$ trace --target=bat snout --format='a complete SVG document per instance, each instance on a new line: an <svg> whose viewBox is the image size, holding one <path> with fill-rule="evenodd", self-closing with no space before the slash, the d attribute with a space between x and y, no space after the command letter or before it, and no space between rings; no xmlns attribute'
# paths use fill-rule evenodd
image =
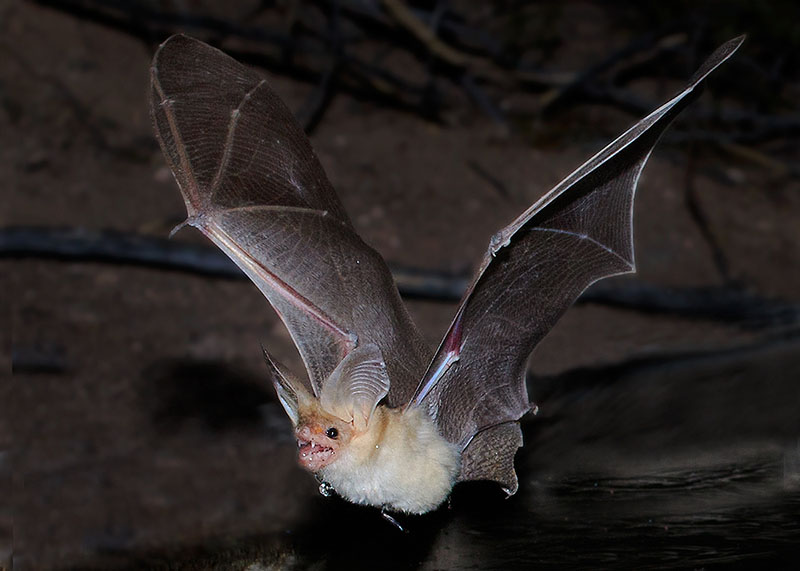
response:
<svg viewBox="0 0 800 571"><path fill-rule="evenodd" d="M326 440L322 429L318 427L312 427L305 425L296 430L296 435L298 450L298 461L301 466L311 472L316 472L331 462L336 457L336 450Z"/></svg>
<svg viewBox="0 0 800 571"><path fill-rule="evenodd" d="M303 425L296 430L296 436L298 440L310 441L314 434L311 429L308 425Z"/></svg>
<svg viewBox="0 0 800 571"><path fill-rule="evenodd" d="M321 426L317 424L304 424L297 428L295 432L296 438L299 440L305 440L309 441L313 439L323 439L325 434L325 429Z"/></svg>

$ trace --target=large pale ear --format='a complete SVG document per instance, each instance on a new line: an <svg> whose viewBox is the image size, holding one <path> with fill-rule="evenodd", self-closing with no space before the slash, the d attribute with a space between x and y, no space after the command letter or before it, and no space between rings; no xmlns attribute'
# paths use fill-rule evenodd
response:
<svg viewBox="0 0 800 571"><path fill-rule="evenodd" d="M278 397L281 404L295 427L298 425L300 414L299 412L302 405L308 400L313 398L305 389L300 382L290 376L282 371L264 347L262 347L264 358L266 363Z"/></svg>
<svg viewBox="0 0 800 571"><path fill-rule="evenodd" d="M375 344L366 344L356 348L343 359L323 385L320 397L322 406L328 412L347 422L352 421L357 430L364 431L378 403L385 397L389 390L390 382L381 351Z"/></svg>

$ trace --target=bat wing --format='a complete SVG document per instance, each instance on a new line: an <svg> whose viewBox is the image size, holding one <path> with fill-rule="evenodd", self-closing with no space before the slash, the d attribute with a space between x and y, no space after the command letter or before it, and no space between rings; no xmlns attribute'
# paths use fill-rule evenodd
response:
<svg viewBox="0 0 800 571"><path fill-rule="evenodd" d="M199 229L228 255L262 291L286 325L304 361L315 393L320 394L323 383L355 346L372 343L380 349L393 387L388 400L396 406L409 401L431 357L409 316L383 259L359 238L302 130L292 115L262 77L216 49L180 34L167 40L158 50L151 68L151 114L158 140L180 187L188 213L187 223Z"/></svg>
<svg viewBox="0 0 800 571"><path fill-rule="evenodd" d="M525 385L526 364L531 351L573 302L591 284L606 277L635 271L632 234L633 200L638 178L655 144L671 121L698 93L698 89L708 75L735 52L745 38L741 37L724 44L705 62L682 92L640 121L580 167L494 237L475 280L468 289L451 326L422 381L413 402L426 407L437 421L443 436L463 449L460 480L488 479L500 482L509 494L516 492L517 480L512 459L522 440L517 420L531 409Z"/></svg>

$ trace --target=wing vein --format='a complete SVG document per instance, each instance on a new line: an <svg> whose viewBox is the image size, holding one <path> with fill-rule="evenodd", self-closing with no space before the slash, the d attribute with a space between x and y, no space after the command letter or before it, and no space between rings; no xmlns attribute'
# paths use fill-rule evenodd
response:
<svg viewBox="0 0 800 571"><path fill-rule="evenodd" d="M224 250L233 254L232 259L248 270L259 276L293 305L301 309L330 331L343 346L345 355L356 343L355 335L341 327L320 308L301 294L246 251L237 246L235 240L216 224L212 226L206 225L198 227Z"/></svg>
<svg viewBox="0 0 800 571"><path fill-rule="evenodd" d="M538 227L533 227L531 230L545 232L550 232L572 236L580 240L586 240L613 255L628 266L632 267L631 262L611 248L605 245L586 234L582 234L572 231L554 228Z"/></svg>
<svg viewBox="0 0 800 571"><path fill-rule="evenodd" d="M310 214L322 217L326 217L329 211L304 207L297 207L272 204L249 204L240 206L226 208L217 210L217 213L224 214L240 212L261 211L271 211L285 213L293 213Z"/></svg>
<svg viewBox="0 0 800 571"><path fill-rule="evenodd" d="M226 169L231 157L233 145L233 140L237 128L242 107L261 86L266 84L266 80L263 79L246 93L236 108L231 111L229 124L227 129L224 148L220 163L210 186L209 193L213 195L216 191L221 181L223 174Z"/></svg>
<svg viewBox="0 0 800 571"><path fill-rule="evenodd" d="M190 198L189 203L196 210L200 210L200 199L198 185L192 169L190 160L186 152L186 148L177 126L176 119L171 107L172 101L165 94L157 76L158 70L154 65L151 69L151 81L159 96L159 105L163 111L173 138L175 151L179 158L181 164L178 168L172 162L172 158L169 152L164 153L165 157L169 160L171 169L175 172L180 171L185 177L189 187L186 191ZM167 149L160 132L157 128L156 134L163 149Z"/></svg>

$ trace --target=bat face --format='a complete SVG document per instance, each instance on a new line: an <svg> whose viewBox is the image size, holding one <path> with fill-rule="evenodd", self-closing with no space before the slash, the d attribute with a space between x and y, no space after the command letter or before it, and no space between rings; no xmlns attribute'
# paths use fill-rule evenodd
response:
<svg viewBox="0 0 800 571"><path fill-rule="evenodd" d="M352 439L354 430L352 424L328 414L319 407L304 414L300 417L300 422L295 430L295 434L299 451L298 461L301 466L314 474L337 460L343 449L347 447Z"/></svg>
<svg viewBox="0 0 800 571"><path fill-rule="evenodd" d="M294 426L298 449L298 463L313 474L336 461L352 439L355 431L352 420L342 419L324 408L320 400L306 390L300 382L284 374L276 368L265 351L266 363L273 368L273 377L279 400Z"/></svg>

